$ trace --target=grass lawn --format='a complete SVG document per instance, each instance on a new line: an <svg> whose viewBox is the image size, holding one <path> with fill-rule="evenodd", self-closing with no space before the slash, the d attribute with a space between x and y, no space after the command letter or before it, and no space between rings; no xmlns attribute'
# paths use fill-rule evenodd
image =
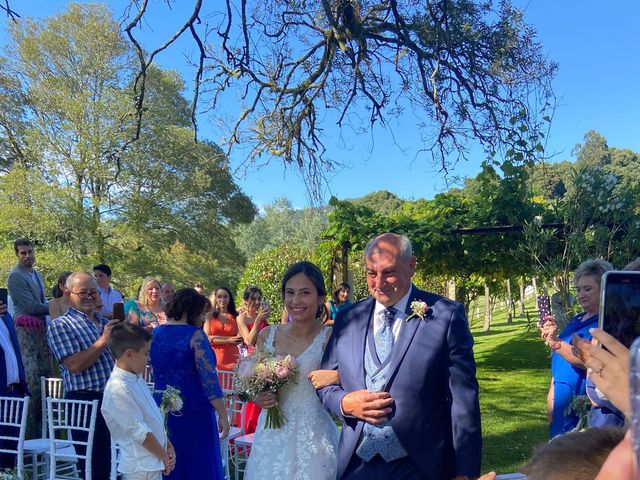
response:
<svg viewBox="0 0 640 480"><path fill-rule="evenodd" d="M483 436L483 472L494 470L500 473L513 472L530 457L532 447L547 440L548 426L546 419L546 397L550 381L550 356L536 331L528 331L526 319L516 318L512 324L507 324L505 313L495 315L490 332L482 332L482 320L475 321L471 328L475 341L474 351L478 370Z"/></svg>

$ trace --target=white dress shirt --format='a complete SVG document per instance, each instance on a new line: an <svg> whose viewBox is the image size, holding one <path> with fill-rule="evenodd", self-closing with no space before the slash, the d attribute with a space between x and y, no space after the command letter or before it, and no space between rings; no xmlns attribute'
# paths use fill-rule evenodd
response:
<svg viewBox="0 0 640 480"><path fill-rule="evenodd" d="M397 341L400 330L404 320L407 316L405 313L413 285L410 285L407 293L395 304L392 307L396 309L392 331L394 338L394 342ZM377 301L376 300L373 315L373 326L374 336L382 327L384 322L386 307Z"/></svg>
<svg viewBox="0 0 640 480"><path fill-rule="evenodd" d="M97 287L103 304L102 308L97 312L104 316L108 317L112 314L113 310L113 304L117 302L122 302L124 301L123 297L120 292L110 287L108 289L104 289L101 287Z"/></svg>
<svg viewBox="0 0 640 480"><path fill-rule="evenodd" d="M17 358L11 339L9 331L3 319L0 317L0 347L3 351L6 365L6 381L7 385L20 382Z"/></svg>
<svg viewBox="0 0 640 480"><path fill-rule="evenodd" d="M163 415L152 396L149 388L142 376L133 374L115 366L105 388L101 412L114 440L121 446L120 463L117 471L125 474L134 472L153 471L161 471L165 468L162 461L141 445L150 431L155 437L159 444L166 448L167 443Z"/></svg>

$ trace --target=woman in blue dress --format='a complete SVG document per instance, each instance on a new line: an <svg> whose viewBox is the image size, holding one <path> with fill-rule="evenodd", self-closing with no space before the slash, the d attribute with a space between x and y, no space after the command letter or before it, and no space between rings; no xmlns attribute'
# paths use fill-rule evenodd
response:
<svg viewBox="0 0 640 480"><path fill-rule="evenodd" d="M173 480L220 480L224 479L221 456L220 439L228 435L229 425L222 391L217 380L215 355L204 332L201 328L205 313L211 306L208 299L191 288L177 290L165 309L169 321L153 330L153 338L150 355L156 391L160 392L170 385L180 390L183 403L180 413L174 414L169 413L167 427L169 437L176 450L176 467L167 478ZM219 419L219 426L216 421L216 411ZM162 396L157 392L157 401Z"/></svg>
<svg viewBox="0 0 640 480"><path fill-rule="evenodd" d="M575 396L586 395L586 370L580 359L573 354L571 340L574 333L587 340L591 340L589 329L598 327L598 320L601 276L606 272L613 269L612 264L603 260L598 259L584 261L574 273L574 283L578 302L584 311L573 317L567 326L558 334L558 327L553 317L548 317L542 328L542 337L553 352L551 363L552 378L548 396L548 418L550 422L550 437L565 433L575 428L580 418L569 407L572 400Z"/></svg>

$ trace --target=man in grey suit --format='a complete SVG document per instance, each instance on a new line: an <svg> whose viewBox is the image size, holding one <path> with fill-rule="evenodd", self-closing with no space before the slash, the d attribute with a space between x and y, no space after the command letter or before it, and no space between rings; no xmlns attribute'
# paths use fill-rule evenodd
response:
<svg viewBox="0 0 640 480"><path fill-rule="evenodd" d="M34 268L35 260L35 253L32 245L30 241L26 239L19 239L14 242L14 249L19 263L11 271L8 278L8 290L13 302L14 314L14 318L24 315L44 320L44 316L48 314L48 303L46 299L44 283L41 273Z"/></svg>
<svg viewBox="0 0 640 480"><path fill-rule="evenodd" d="M14 250L17 257L18 263L9 274L7 285L9 294L13 302L14 316L18 341L23 358L27 383L33 395L29 408L29 419L27 433L28 438L40 435L41 416L40 389L39 376L51 377L51 362L45 336L46 332L45 317L48 313L48 305L45 293L45 287L42 275L34 267L36 259L32 243L27 239L22 238L14 241Z"/></svg>

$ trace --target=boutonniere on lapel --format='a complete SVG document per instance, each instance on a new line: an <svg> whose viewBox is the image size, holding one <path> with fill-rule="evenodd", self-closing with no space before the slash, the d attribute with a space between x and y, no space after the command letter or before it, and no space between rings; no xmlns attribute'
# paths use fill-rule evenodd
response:
<svg viewBox="0 0 640 480"><path fill-rule="evenodd" d="M423 320L424 320L427 313L429 309L429 306L425 301L415 300L410 303L410 306L412 313L405 319L407 323L409 321L414 317L418 317Z"/></svg>

